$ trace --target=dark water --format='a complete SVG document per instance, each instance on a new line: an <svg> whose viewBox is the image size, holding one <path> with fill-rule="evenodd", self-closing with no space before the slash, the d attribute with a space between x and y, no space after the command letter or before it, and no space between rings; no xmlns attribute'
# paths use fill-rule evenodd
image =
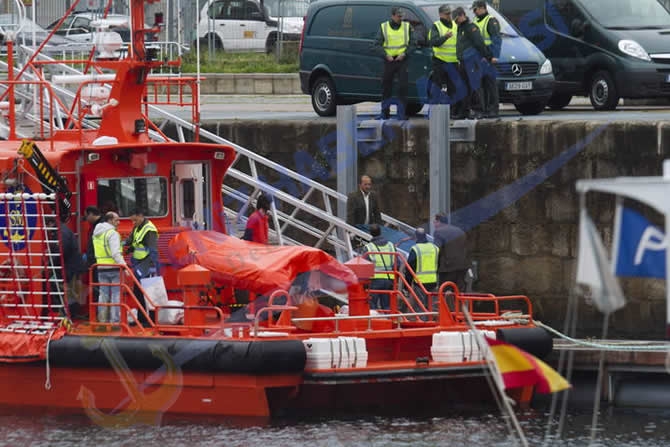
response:
<svg viewBox="0 0 670 447"><path fill-rule="evenodd" d="M506 425L500 415L493 409L463 412L437 417L323 417L264 420L242 419L191 420L175 419L163 421L161 425L136 425L124 427L104 428L91 423L85 416L32 414L14 414L6 409L0 416L0 446L218 446L233 447L259 446L263 447L296 446L300 447L385 446L397 447L472 446L514 446L519 444L508 436ZM638 412L606 409L601 416L602 428L597 446L659 446L670 445L670 412ZM531 446L589 446L591 415L587 412L569 414L564 439L545 441L546 414L536 410L518 414L519 418Z"/></svg>

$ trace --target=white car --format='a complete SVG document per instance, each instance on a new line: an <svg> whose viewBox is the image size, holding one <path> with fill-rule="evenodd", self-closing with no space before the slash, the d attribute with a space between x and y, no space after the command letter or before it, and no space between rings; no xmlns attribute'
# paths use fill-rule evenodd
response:
<svg viewBox="0 0 670 447"><path fill-rule="evenodd" d="M260 2L256 0L211 0L201 10L198 28L198 35L201 45L206 46L211 45L215 48L227 51L261 51L272 52L275 48L279 33L278 24L282 24L282 40L299 40L302 29L303 16L307 9L309 3L305 0L266 0L262 9Z"/></svg>
<svg viewBox="0 0 670 447"><path fill-rule="evenodd" d="M82 12L69 15L54 34L66 37L77 42L93 42L96 29L91 23L97 20L103 19L103 14L92 12ZM114 14L108 14L104 19L106 23L110 24L109 30L118 33L124 42L130 42L130 17L126 15ZM50 24L46 29L53 30L58 23L58 20ZM152 40L151 35L147 35L147 40ZM150 27L145 24L145 29Z"/></svg>

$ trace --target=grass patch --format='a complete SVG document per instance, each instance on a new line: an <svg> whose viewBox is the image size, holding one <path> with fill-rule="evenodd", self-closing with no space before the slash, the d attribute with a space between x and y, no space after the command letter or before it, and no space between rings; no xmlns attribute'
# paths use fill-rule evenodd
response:
<svg viewBox="0 0 670 447"><path fill-rule="evenodd" d="M299 61L297 50L297 44L290 42L284 44L282 54L277 61L276 54L254 53L250 52L246 53L233 53L221 51L216 51L211 59L209 52L206 47L201 49L201 72L210 73L298 73ZM184 57L182 65L182 72L188 73L192 73L196 72L196 57L194 49Z"/></svg>

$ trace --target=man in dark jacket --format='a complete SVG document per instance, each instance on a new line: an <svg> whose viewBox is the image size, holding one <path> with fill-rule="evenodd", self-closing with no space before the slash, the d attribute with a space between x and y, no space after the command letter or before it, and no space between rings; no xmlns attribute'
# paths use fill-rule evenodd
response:
<svg viewBox="0 0 670 447"><path fill-rule="evenodd" d="M486 2L483 0L475 0L472 5L472 9L476 16L475 23L479 29L485 44L490 51L492 56L490 60L491 64L495 64L499 58L502 44L502 38L500 30L500 23L496 18L489 15ZM482 98L483 102L481 106L484 117L493 118L497 117L499 112L499 98L496 77L496 71L493 65L485 64L485 68L482 74Z"/></svg>
<svg viewBox="0 0 670 447"><path fill-rule="evenodd" d="M367 175L362 175L360 179L359 189L349 194L347 201L347 224L354 225L382 224L382 221L376 194L372 190L372 179Z"/></svg>
<svg viewBox="0 0 670 447"><path fill-rule="evenodd" d="M406 119L408 80L408 56L416 46L410 23L403 20L403 10L394 6L391 10L391 19L380 24L374 43L375 48L380 57L384 57L384 68L382 82L382 96L381 115L382 119L388 119L390 115L390 109L392 92L393 78L397 76L398 80L398 97L397 112L398 118L402 120Z"/></svg>
<svg viewBox="0 0 670 447"><path fill-rule="evenodd" d="M459 228L448 223L448 217L443 212L435 216L435 229L433 239L435 245L439 248L438 269L438 284L440 285L446 281L454 282L458 287L460 291L465 291L465 276L469 267L467 252L467 241L466 234Z"/></svg>
<svg viewBox="0 0 670 447"><path fill-rule="evenodd" d="M459 65L463 78L467 81L469 89L469 93L464 100L463 113L466 115L462 118L467 118L471 112L471 104L472 96L476 95L480 103L483 103L480 89L483 67L482 61L491 61L492 57L491 51L485 44L478 27L469 20L463 8L459 7L452 12L453 19L458 23L457 52L457 57L459 61ZM481 115L475 115L478 119Z"/></svg>

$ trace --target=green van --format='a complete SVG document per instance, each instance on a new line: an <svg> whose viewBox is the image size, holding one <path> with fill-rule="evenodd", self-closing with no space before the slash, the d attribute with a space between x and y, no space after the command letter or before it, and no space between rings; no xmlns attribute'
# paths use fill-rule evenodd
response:
<svg viewBox="0 0 670 447"><path fill-rule="evenodd" d="M553 109L560 109L568 105L573 96L588 96L595 110L612 110L616 108L620 98L670 98L670 13L667 9L670 3L666 0L494 0L501 10L520 30L525 36L537 45L552 62L556 79L555 92L548 105Z"/></svg>
<svg viewBox="0 0 670 447"><path fill-rule="evenodd" d="M302 92L310 95L315 112L322 117L335 115L337 105L381 100L381 82L383 62L373 51L373 42L381 23L389 19L391 7L398 6L404 9L404 20L411 23L417 42L417 49L409 57L409 81L407 115L417 114L429 100L428 95L431 83L432 48L427 45L427 35L432 25L438 18L438 7L443 4L449 4L452 8L463 7L472 19L473 14L467 1L379 0L313 0L307 12L300 49L300 79ZM530 115L542 113L552 93L554 81L551 63L532 43L523 37L493 8L489 6L489 13L500 21L503 38L500 58L496 65L497 77L501 103L512 103L521 114Z"/></svg>

